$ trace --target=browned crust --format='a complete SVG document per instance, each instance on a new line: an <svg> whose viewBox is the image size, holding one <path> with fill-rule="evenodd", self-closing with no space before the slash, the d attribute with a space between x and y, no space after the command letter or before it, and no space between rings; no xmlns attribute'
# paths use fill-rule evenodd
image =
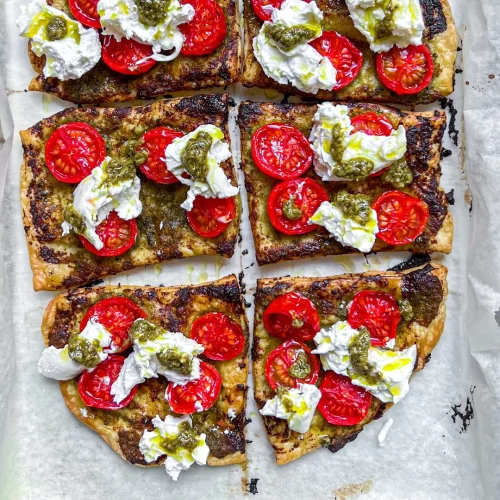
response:
<svg viewBox="0 0 500 500"><path fill-rule="evenodd" d="M336 92L320 90L317 94L302 92L290 85L281 85L265 75L253 52L252 41L259 31L262 23L253 11L250 0L244 0L245 37L244 48L244 67L241 81L245 87L271 88L286 94L295 94L313 97L322 100L390 102L411 105L430 103L450 94L453 90L454 69L458 37L448 0L421 0L426 26L424 41L433 55L435 66L435 74L429 87L415 96L400 96L386 89L379 81L375 69L374 56L362 34L355 29L344 1L317 0L318 7L326 14L322 24L324 30L334 30L351 39L364 54L364 62L360 74L353 83Z"/></svg>
<svg viewBox="0 0 500 500"><path fill-rule="evenodd" d="M414 373L423 369L442 333L446 314L445 302L448 292L446 278L447 268L434 262L429 265L400 272L388 271L375 271L358 274L348 274L325 278L274 278L258 280L255 305L255 317L252 355L255 399L259 408L263 407L266 401L273 397L274 393L266 381L264 370L265 360L269 352L279 344L278 340L270 337L262 323L262 315L269 302L279 295L292 291L300 292L312 300L319 311L322 326L330 324L337 320L335 314L339 302L347 297L349 301L355 293L362 289L375 289L390 292L397 298L401 298L403 278L418 270L433 276L440 281L442 289L442 300L436 305L434 318L427 324L420 323L415 320L405 324L398 329L397 344L398 349L403 349L416 344L418 355ZM263 417L268 437L276 455L276 460L279 465L287 463L324 446L334 453L358 436L366 424L380 417L393 404L385 404L373 397L369 413L363 422L357 425L345 427L328 424L317 410L310 431L301 436L297 433L289 430L285 421L271 417Z"/></svg>
<svg viewBox="0 0 500 500"><path fill-rule="evenodd" d="M74 234L62 238L63 207L72 200L72 193L75 186L58 182L47 169L44 157L45 143L52 132L60 125L72 121L84 121L97 128L105 140L108 155L116 157L126 140L140 137L144 131L159 126L166 126L188 132L203 124L214 124L224 131L226 142L230 142L227 124L229 95L225 94L203 95L155 102L149 106L112 108L69 108L38 123L29 129L20 132L24 153L23 163L21 169L21 200L24 224L33 276L34 290L53 290L77 286L108 275L112 275L139 266L192 256L218 254L225 257L232 257L237 240L241 205L240 196L236 197L237 213L235 219L220 236L210 239L199 236L190 227L184 210L180 208L187 188L179 183L171 185L160 185L148 180L138 171L142 184L143 212L138 219L139 234L135 246L123 255L113 258L104 258L95 256L83 248ZM220 164L234 185L238 183L232 160ZM163 216L164 224L160 227L154 222L158 216ZM169 200L170 208L163 209L165 200Z"/></svg>
<svg viewBox="0 0 500 500"><path fill-rule="evenodd" d="M30 83L29 90L46 92L75 103L93 103L126 101L138 99L149 99L169 93L188 90L194 90L220 86L226 86L238 80L241 72L242 50L240 31L240 14L237 0L217 0L226 15L227 34L224 42L214 53L206 56L192 57L180 55L172 61L159 63L147 73L136 76L121 75L111 70L101 61L94 68L77 80L60 81L56 78L45 78L42 73L45 62L44 57L39 58L28 48L29 57L34 70L39 74ZM48 0L49 4L64 11L71 17L67 0Z"/></svg>
<svg viewBox="0 0 500 500"><path fill-rule="evenodd" d="M63 348L71 333L77 328L88 307L104 297L118 295L130 298L146 310L150 320L165 327L189 334L191 325L196 318L210 311L221 311L240 324L245 336L245 350L233 360L222 362L209 362L215 365L221 374L224 388L215 406L223 413L225 423L233 427L234 439L239 444L233 452L218 457L211 452L207 465L216 466L240 463L246 461L244 427L247 385L249 333L245 310L236 276L232 275L216 281L197 285L160 288L125 286L117 287L111 286L74 290L57 296L48 305L43 318L41 329L45 344ZM139 466L157 466L162 464L163 460L150 464L145 463L137 447L140 436L145 429L152 430L151 419L158 414L163 418L171 411L163 395L167 385L166 380L152 379L141 385L134 399L127 408L116 411L108 411L85 407L78 393L78 379L58 383L66 405L73 415L101 436L108 445L125 460ZM235 409L237 417L231 422L226 414L229 407ZM88 416L83 416L81 410L86 411Z"/></svg>
<svg viewBox="0 0 500 500"><path fill-rule="evenodd" d="M300 130L308 137L312 126L313 116L318 106L314 104L292 104L258 103L247 101L240 104L238 121L240 129L242 162L245 178L250 218L258 263L261 265L315 256L336 255L356 252L355 249L344 247L330 236L328 232L322 228L301 236L287 236L275 230L269 220L265 201L277 181L264 174L256 166L251 155L251 137L256 130L266 124L279 122L292 125ZM453 221L444 190L440 186L441 171L440 166L441 143L446 124L446 114L442 111L416 113L403 111L375 104L347 104L352 113L373 112L382 113L390 119L394 126L401 124L406 128L408 148L406 158L414 177L413 182L402 190L426 201L430 212L429 223L423 234L412 244L398 247L390 246L377 239L372 252L409 250L415 253L450 252L453 238ZM380 177L367 179L360 182L322 182L312 168L305 174L323 186L332 198L338 190L345 189L351 192L361 192L369 197L371 201L384 192L394 189L392 185L383 183Z"/></svg>

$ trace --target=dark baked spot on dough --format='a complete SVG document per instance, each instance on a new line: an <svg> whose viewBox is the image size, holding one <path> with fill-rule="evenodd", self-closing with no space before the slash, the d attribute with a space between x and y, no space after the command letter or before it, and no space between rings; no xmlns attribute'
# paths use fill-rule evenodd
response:
<svg viewBox="0 0 500 500"><path fill-rule="evenodd" d="M59 253L50 248L46 246L41 246L40 249L40 256L44 262L50 263L53 264L59 264L61 261L61 257Z"/></svg>
<svg viewBox="0 0 500 500"><path fill-rule="evenodd" d="M413 254L406 260L399 264L388 269L390 271L394 271L399 272L414 268L419 267L430 262L432 258L427 254Z"/></svg>
<svg viewBox="0 0 500 500"><path fill-rule="evenodd" d="M349 443L355 440L358 436L361 431L358 431L354 433L341 438L342 439L336 438L334 442L334 443L326 447L330 452L335 453L344 447Z"/></svg>
<svg viewBox="0 0 500 500"><path fill-rule="evenodd" d="M199 95L181 99L174 108L178 111L184 113L192 117L204 117L216 115L217 118L222 119L228 112L228 94L217 94L215 95Z"/></svg>
<svg viewBox="0 0 500 500"><path fill-rule="evenodd" d="M127 461L132 464L141 465L151 465L146 462L139 448L139 442L142 434L134 429L130 430L122 429L118 431L118 436L120 448Z"/></svg>
<svg viewBox="0 0 500 500"><path fill-rule="evenodd" d="M425 24L426 26L426 38L431 39L441 33L445 32L447 28L447 21L443 11L442 2L441 0L420 0Z"/></svg>

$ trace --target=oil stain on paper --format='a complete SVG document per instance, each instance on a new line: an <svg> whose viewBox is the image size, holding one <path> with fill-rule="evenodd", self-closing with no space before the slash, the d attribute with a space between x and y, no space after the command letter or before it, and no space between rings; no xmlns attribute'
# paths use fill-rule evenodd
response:
<svg viewBox="0 0 500 500"><path fill-rule="evenodd" d="M334 500L348 500L353 499L364 493L367 493L371 491L373 485L372 480L368 480L361 483L354 484L349 484L338 489L334 490Z"/></svg>
<svg viewBox="0 0 500 500"><path fill-rule="evenodd" d="M460 403L451 407L451 411L448 412L452 419L454 424L460 424L459 433L465 433L470 425L474 417L473 396L476 386L471 386L470 391L470 396L467 396L467 398L464 409L462 410L463 403Z"/></svg>

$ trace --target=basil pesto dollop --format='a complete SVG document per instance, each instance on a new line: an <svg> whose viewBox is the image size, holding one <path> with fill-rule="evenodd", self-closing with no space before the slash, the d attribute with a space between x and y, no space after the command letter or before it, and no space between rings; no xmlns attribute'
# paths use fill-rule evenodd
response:
<svg viewBox="0 0 500 500"><path fill-rule="evenodd" d="M382 181L387 183L391 183L394 187L398 188L402 188L406 186L412 182L413 176L411 171L405 159L403 158L391 164L382 175Z"/></svg>
<svg viewBox="0 0 500 500"><path fill-rule="evenodd" d="M371 210L370 204L366 196L359 194L350 194L343 190L338 192L335 198L334 204L340 208L347 217L354 220L364 226L370 220Z"/></svg>
<svg viewBox="0 0 500 500"><path fill-rule="evenodd" d="M165 21L168 13L168 9L170 4L170 0L134 0L138 10L139 21L146 26L156 26Z"/></svg>
<svg viewBox="0 0 500 500"><path fill-rule="evenodd" d="M372 368L368 362L368 352L371 345L370 335L368 331L365 327L360 327L358 335L353 336L349 344L350 359L355 372L367 380L370 385L375 384L380 378L380 376L373 372Z"/></svg>
<svg viewBox="0 0 500 500"><path fill-rule="evenodd" d="M63 17L59 16L52 16L46 25L45 32L46 38L50 41L54 41L62 39L66 37L68 33L68 29L67 22Z"/></svg>
<svg viewBox="0 0 500 500"><path fill-rule="evenodd" d="M178 450L185 449L192 452L199 444L199 437L189 423L190 422L182 422L178 427L179 433L175 436L168 436L162 440L161 445L162 448L172 455L176 455Z"/></svg>
<svg viewBox="0 0 500 500"><path fill-rule="evenodd" d="M375 8L381 8L385 16L381 19L375 24L375 29L374 38L379 40L391 36L396 28L396 25L394 21L394 17L397 7L397 6L393 0L375 0Z"/></svg>
<svg viewBox="0 0 500 500"><path fill-rule="evenodd" d="M276 45L284 51L289 51L293 49L297 46L315 38L316 32L304 26L285 27L285 25L273 23L268 25L267 25L265 33Z"/></svg>
<svg viewBox="0 0 500 500"><path fill-rule="evenodd" d="M195 180L200 181L205 181L209 168L207 158L209 152L212 145L212 140L211 135L204 131L200 131L197 135L189 140L181 154L181 158L182 164L191 177Z"/></svg>
<svg viewBox="0 0 500 500"><path fill-rule="evenodd" d="M306 378L311 372L311 368L307 358L307 356L304 350L300 349L297 353L295 361L291 365L288 370L289 375L295 378L302 379Z"/></svg>
<svg viewBox="0 0 500 500"><path fill-rule="evenodd" d="M186 376L191 374L193 366L193 357L187 353L184 352L180 353L173 349L166 349L161 351L156 355L159 362L168 369L179 373Z"/></svg>
<svg viewBox="0 0 500 500"><path fill-rule="evenodd" d="M143 319L137 319L133 324L129 332L129 336L132 341L137 341L141 343L144 343L148 341L153 341L164 331L161 327L157 327L157 326Z"/></svg>
<svg viewBox="0 0 500 500"><path fill-rule="evenodd" d="M109 187L128 180L133 180L136 174L136 167L134 161L130 158L126 157L124 158L113 158L103 165L103 172L104 174L102 184Z"/></svg>
<svg viewBox="0 0 500 500"><path fill-rule="evenodd" d="M85 235L87 228L85 224L84 220L82 216L76 209L73 204L68 204L65 208L63 212L63 219L73 227L74 231L78 234Z"/></svg>
<svg viewBox="0 0 500 500"><path fill-rule="evenodd" d="M293 196L288 199L283 203L282 208L283 213L286 218L290 220L300 220L303 214L302 211L295 202L295 197Z"/></svg>
<svg viewBox="0 0 500 500"><path fill-rule="evenodd" d="M100 342L96 339L91 341L77 334L74 334L70 336L68 343L68 354L72 360L88 368L94 368L101 360L99 356Z"/></svg>
<svg viewBox="0 0 500 500"><path fill-rule="evenodd" d="M413 313L413 309L409 301L405 299L398 300L398 304L400 311L401 316L404 321L410 321L412 320L414 315Z"/></svg>

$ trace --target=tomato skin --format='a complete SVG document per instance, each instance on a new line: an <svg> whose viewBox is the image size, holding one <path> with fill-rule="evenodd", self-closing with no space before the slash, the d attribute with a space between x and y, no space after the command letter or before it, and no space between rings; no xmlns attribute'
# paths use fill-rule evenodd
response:
<svg viewBox="0 0 500 500"><path fill-rule="evenodd" d="M258 168L263 172L273 178L281 180L287 180L294 179L301 176L311 167L313 159L313 152L309 142L305 135L293 126L276 123L266 125L258 129L252 136L252 157Z"/></svg>
<svg viewBox="0 0 500 500"><path fill-rule="evenodd" d="M118 404L113 401L113 397L110 392L111 387L118 377L125 360L123 356L111 354L105 360L100 363L91 371L84 371L80 377L78 385L78 390L81 398L86 406L109 410L117 410L128 406L136 394L138 386L134 387L128 396L123 401ZM110 380L106 384L106 379Z"/></svg>
<svg viewBox="0 0 500 500"><path fill-rule="evenodd" d="M322 394L320 401L317 408L326 420L333 425L345 426L356 425L363 421L368 413L372 399L372 395L361 387L355 386L348 377L336 374L334 371L328 370L319 388Z"/></svg>
<svg viewBox="0 0 500 500"><path fill-rule="evenodd" d="M368 135L377 136L390 136L394 129L390 121L384 116L373 112L369 112L364 114L358 115L351 118L351 124L354 128L351 135L357 132L362 132Z"/></svg>
<svg viewBox="0 0 500 500"><path fill-rule="evenodd" d="M97 4L99 0L68 0L69 9L75 18L85 26L97 29L101 29L100 17L97 11Z"/></svg>
<svg viewBox="0 0 500 500"><path fill-rule="evenodd" d="M151 59L142 62L138 64L139 61L153 54L152 47L148 45L139 43L134 40L123 37L119 42L111 35L102 36L102 52L101 56L104 63L112 70L125 75L137 75L142 74L150 70L156 65L157 61Z"/></svg>
<svg viewBox="0 0 500 500"><path fill-rule="evenodd" d="M179 414L191 414L197 412L205 411L212 407L216 401L220 393L222 382L221 376L215 367L203 361L200 364L200 370L201 374L199 379L195 381L189 382L182 386L171 383L167 387L165 395L167 401L172 411Z"/></svg>
<svg viewBox="0 0 500 500"><path fill-rule="evenodd" d="M234 198L208 198L198 195L193 202L193 207L191 211L187 212L188 221L192 229L201 236L207 238L214 238L220 235L236 217L236 204Z"/></svg>
<svg viewBox="0 0 500 500"><path fill-rule="evenodd" d="M348 322L353 328L358 329L363 326L367 328L371 337L371 342L373 346L380 346L384 345L390 340L396 338L397 328L401 320L401 316L398 304L392 295L384 292L380 292L372 290L362 290L355 295L350 306L348 314Z"/></svg>
<svg viewBox="0 0 500 500"><path fill-rule="evenodd" d="M254 11L260 20L265 21L271 21L271 13L266 11L263 7L267 5L279 9L284 1L285 0L251 0L251 4Z"/></svg>
<svg viewBox="0 0 500 500"><path fill-rule="evenodd" d="M100 323L111 335L113 344L119 348L114 352L120 352L128 348L132 343L128 336L130 328L135 320L141 318L143 319L147 317L146 312L134 302L126 297L111 297L99 301L90 307L87 311L80 324L80 331L83 331L90 319Z"/></svg>
<svg viewBox="0 0 500 500"><path fill-rule="evenodd" d="M321 55L328 58L337 71L337 83L332 87L332 91L340 90L350 84L358 75L361 69L363 61L363 53L347 38L334 31L324 31L320 37L308 43Z"/></svg>
<svg viewBox="0 0 500 500"><path fill-rule="evenodd" d="M379 232L376 237L390 245L404 245L413 242L424 230L427 225L429 216L429 209L427 204L422 200L397 190L393 190L382 194L375 201L371 206L377 213Z"/></svg>
<svg viewBox="0 0 500 500"><path fill-rule="evenodd" d="M60 126L52 133L46 143L45 150L45 161L49 170L55 178L61 182L68 183L78 183L90 174L94 168L100 165L103 161L106 155L106 146L102 137L96 129L87 123L81 122L71 122ZM68 167L72 170L68 173L60 169L64 167Z"/></svg>
<svg viewBox="0 0 500 500"><path fill-rule="evenodd" d="M308 223L309 219L316 211L323 201L329 201L329 196L322 186L310 178L301 178L282 182L274 187L268 197L267 210L270 221L275 229L280 232L289 235L296 235L305 234L317 229L317 225ZM291 220L286 217L283 212L283 204L293 197L295 204L302 210L302 216L296 220Z"/></svg>
<svg viewBox="0 0 500 500"><path fill-rule="evenodd" d="M299 293L295 292L289 292L275 298L267 307L263 315L263 322L265 327L269 334L280 339L290 339L305 342L313 339L316 334L320 329L320 322L319 315L314 305L311 300Z"/></svg>
<svg viewBox="0 0 500 500"><path fill-rule="evenodd" d="M81 243L85 249L98 256L103 257L111 257L121 255L130 249L135 244L137 236L137 223L135 219L126 221L120 218L115 211L112 211L104 221L96 227L96 232L104 244L103 249L97 250L84 236L78 235ZM121 241L124 241L118 246L115 245Z"/></svg>
<svg viewBox="0 0 500 500"><path fill-rule="evenodd" d="M194 18L188 23L179 25L179 30L183 33L185 40L180 53L186 56L199 56L211 54L223 43L227 32L225 16L221 6L214 0L181 0L182 5L189 4L194 8L195 12Z"/></svg>
<svg viewBox="0 0 500 500"><path fill-rule="evenodd" d="M376 67L379 78L385 87L399 95L410 95L419 93L429 85L432 79L434 72L434 65L431 53L425 45L415 46L411 45L402 49L395 46L389 51L377 54L376 59ZM410 80L412 76L411 71L416 72L417 81L413 82Z"/></svg>
<svg viewBox="0 0 500 500"><path fill-rule="evenodd" d="M279 346L270 353L265 364L265 375L269 385L274 391L279 386L297 388L300 383L315 384L318 379L319 373L319 364L317 356L311 353L310 349L304 343L294 340L288 340ZM292 376L287 371L295 360L299 350L303 350L306 354L312 372L305 379L299 379ZM280 370L286 374L280 373Z"/></svg>
<svg viewBox="0 0 500 500"><path fill-rule="evenodd" d="M205 347L203 355L212 360L220 361L232 359L242 353L245 345L245 338L243 334L241 326L225 314L217 312L214 312L203 315L192 324L190 337Z"/></svg>

